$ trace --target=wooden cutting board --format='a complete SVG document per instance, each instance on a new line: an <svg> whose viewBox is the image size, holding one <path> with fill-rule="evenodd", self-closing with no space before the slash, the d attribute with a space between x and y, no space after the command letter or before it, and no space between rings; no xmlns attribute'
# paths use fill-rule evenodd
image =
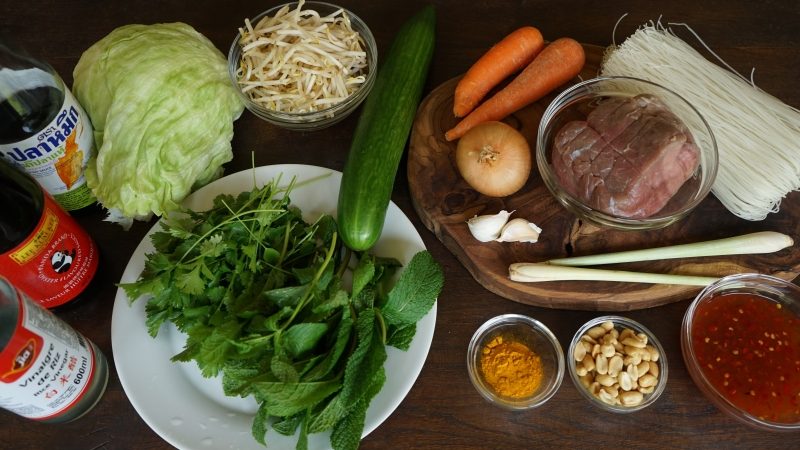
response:
<svg viewBox="0 0 800 450"><path fill-rule="evenodd" d="M689 286L611 282L577 281L530 283L511 282L507 276L508 265L514 262L536 262L561 257L584 255L696 242L733 236L751 232L771 230L789 234L797 243L800 224L800 193L795 192L782 202L780 212L756 223L740 219L728 212L712 194L687 218L662 230L652 231L620 231L604 229L582 222L562 207L551 195L543 183L535 165L525 187L514 195L503 198L492 198L476 193L458 174L454 160L456 142L446 142L444 132L458 123L452 114L453 94L458 78L446 82L434 90L421 104L412 130L407 170L413 204L423 223L460 261L481 285L500 296L522 303L551 308L618 311L646 308L691 298L701 289ZM681 259L607 266L614 269L690 275L719 276L747 272L765 273L792 281L800 272L800 242L792 247L773 254ZM523 217L544 229L538 243L482 243L472 238L465 221L475 215L494 214L503 209L515 212L512 217ZM546 107L557 96L556 92L505 119L525 136L534 152L539 121ZM579 78L588 79L597 76L603 51L602 47L586 45L587 63Z"/></svg>

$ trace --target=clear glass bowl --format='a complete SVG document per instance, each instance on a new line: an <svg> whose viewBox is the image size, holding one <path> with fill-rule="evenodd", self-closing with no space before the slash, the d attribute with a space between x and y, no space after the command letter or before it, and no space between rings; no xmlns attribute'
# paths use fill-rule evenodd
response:
<svg viewBox="0 0 800 450"><path fill-rule="evenodd" d="M681 329L681 345L683 357L690 376L703 394L725 414L750 426L764 430L779 431L800 431L800 422L775 422L760 418L737 406L723 395L708 377L699 362L691 336L699 308L719 295L734 293L745 293L758 295L793 313L795 317L800 318L800 287L794 284L772 276L756 274L739 274L725 277L710 285L700 292L685 313ZM766 367L758 372L761 377L771 377L777 386L785 386L779 370L770 370ZM733 320L729 319L729 327L738 325ZM721 321L718 326L726 326Z"/></svg>
<svg viewBox="0 0 800 450"><path fill-rule="evenodd" d="M494 317L483 324L474 334L468 346L467 361L469 375L473 385L484 398L495 405L512 410L522 410L534 408L542 405L553 396L560 386L564 375L564 357L562 347L551 331L541 322L526 316L514 314L507 314ZM542 380L537 390L530 396L518 399L505 397L496 393L486 381L480 367L481 352L486 344L497 336L516 340L526 345L540 357L543 371Z"/></svg>
<svg viewBox="0 0 800 450"><path fill-rule="evenodd" d="M303 10L311 9L316 11L323 16L342 10L349 17L353 30L358 32L362 37L367 55L367 63L368 69L365 82L354 92L341 102L323 110L305 113L291 113L275 111L253 102L248 96L241 91L236 73L240 64L241 50L239 43L240 36L238 31L228 52L228 67L230 80L248 110L262 119L275 125L292 130L305 131L319 130L340 122L354 111L366 98L374 85L378 64L378 55L377 46L372 33L366 24L358 16L346 9L329 3L309 1L303 4ZM254 25L265 16L274 16L279 10L287 5L291 8L297 8L298 1L273 7L249 20Z"/></svg>
<svg viewBox="0 0 800 450"><path fill-rule="evenodd" d="M599 226L627 230L659 229L672 224L689 214L709 193L716 176L718 164L717 144L711 129L699 112L681 96L670 90L654 83L633 78L621 77L601 77L578 83L560 94L546 109L540 122L536 144L536 158L539 171L544 183L557 200L568 210L580 218ZM565 190L555 173L552 163L552 148L555 137L563 126L574 120L585 120L592 102L604 96L633 96L642 93L648 93L656 96L664 102L674 114L678 116L689 129L700 152L700 163L693 175L682 186L662 209L649 217L636 219L613 215L593 208L584 201Z"/></svg>
<svg viewBox="0 0 800 450"><path fill-rule="evenodd" d="M630 413L641 410L653 404L660 396L666 388L668 376L668 363L666 355L660 342L651 331L641 324L631 319L620 316L609 315L595 318L583 325L575 334L571 342L567 355L567 370L575 386L581 395L595 406L603 410L616 413ZM658 381L652 393L644 394L644 400L636 406L613 405L605 402L591 393L588 389L584 387L577 372L577 363L574 357L576 348L582 337L589 330L607 321L612 322L615 328L621 332L623 328L628 328L637 333L644 333L648 339L648 344L653 346L659 353L658 365L659 369Z"/></svg>

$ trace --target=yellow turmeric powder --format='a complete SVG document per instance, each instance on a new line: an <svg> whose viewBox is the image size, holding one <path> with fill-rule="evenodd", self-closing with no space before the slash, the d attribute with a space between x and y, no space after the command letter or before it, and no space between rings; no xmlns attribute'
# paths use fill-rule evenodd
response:
<svg viewBox="0 0 800 450"><path fill-rule="evenodd" d="M513 340L506 340L501 336L496 336L483 347L480 366L483 376L488 385L500 396L516 399L527 397L535 393L541 383L543 376L543 370L540 357L524 344Z"/></svg>

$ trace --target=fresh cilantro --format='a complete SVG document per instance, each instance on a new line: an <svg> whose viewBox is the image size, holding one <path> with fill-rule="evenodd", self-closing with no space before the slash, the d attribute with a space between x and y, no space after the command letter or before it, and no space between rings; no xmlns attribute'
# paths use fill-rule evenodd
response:
<svg viewBox="0 0 800 450"><path fill-rule="evenodd" d="M357 252L358 261L352 269L352 289L346 290L343 279L353 253L339 241L334 218L324 214L311 224L303 220L300 210L290 205L291 181L288 188L280 188L280 179L238 195L217 195L210 210L201 212L187 210L162 221L162 229L151 236L155 251L147 256L144 269L136 282L121 285L130 299L146 298L146 325L152 337L169 321L187 335L185 349L171 358L175 361L195 362L206 378L221 374L224 393L231 396L254 396L260 406L251 426L255 440L265 445L269 428L286 435L298 433L297 449L307 448L309 433L331 431L331 443L336 450L357 448L369 404L385 383L386 344L408 350L416 330L415 323L431 309L443 284L442 271L426 251L415 255L392 287L393 272L401 265L395 260Z"/></svg>

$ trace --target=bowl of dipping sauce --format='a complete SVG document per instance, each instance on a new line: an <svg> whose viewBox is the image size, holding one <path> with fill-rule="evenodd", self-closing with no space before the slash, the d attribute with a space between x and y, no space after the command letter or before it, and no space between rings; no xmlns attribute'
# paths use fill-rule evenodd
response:
<svg viewBox="0 0 800 450"><path fill-rule="evenodd" d="M247 109L260 118L284 128L305 131L318 130L339 122L349 115L366 99L374 84L377 72L377 45L369 28L358 16L344 8L326 2L300 1L276 6L244 22L232 44L228 54L229 77Z"/></svg>
<svg viewBox="0 0 800 450"><path fill-rule="evenodd" d="M470 378L477 391L487 400L493 404L509 410L524 410L541 406L555 394L562 382L565 363L562 349L557 339L545 325L534 319L523 315L507 314L491 318L476 330L468 346L467 365Z"/></svg>
<svg viewBox="0 0 800 450"><path fill-rule="evenodd" d="M631 319L620 316L602 316L591 320L582 326L573 337L567 356L569 374L580 394L595 406L603 410L616 413L629 413L641 410L654 403L666 388L668 369L666 356L662 346L654 334L643 325Z"/></svg>
<svg viewBox="0 0 800 450"><path fill-rule="evenodd" d="M536 143L536 161L543 182L559 203L579 218L602 227L626 230L658 229L673 224L687 215L708 195L715 180L718 166L717 144L709 124L692 105L677 93L652 82L628 77L601 77L579 83L567 89L549 104L540 121Z"/></svg>
<svg viewBox="0 0 800 450"><path fill-rule="evenodd" d="M800 287L776 277L757 274L740 274L722 278L701 291L687 310L682 323L681 336L682 354L691 377L702 393L723 412L744 423L760 429L792 431L800 430Z"/></svg>

